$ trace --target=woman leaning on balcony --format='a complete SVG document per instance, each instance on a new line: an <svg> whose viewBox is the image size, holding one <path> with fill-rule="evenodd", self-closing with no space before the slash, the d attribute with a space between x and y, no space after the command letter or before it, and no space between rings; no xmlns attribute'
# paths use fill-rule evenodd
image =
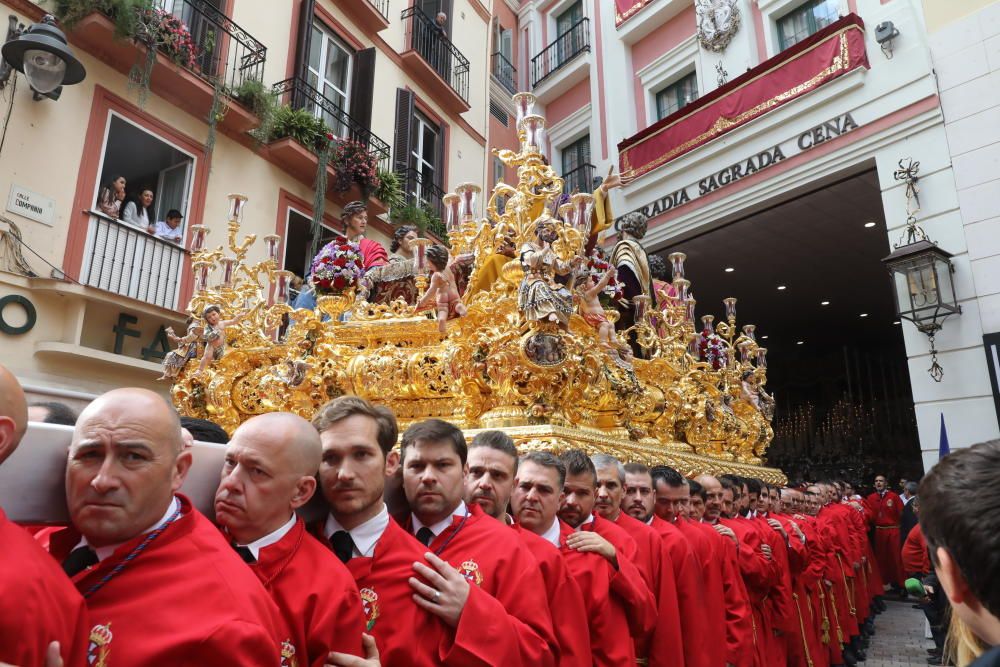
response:
<svg viewBox="0 0 1000 667"><path fill-rule="evenodd" d="M154 197L153 191L147 188L142 190L138 198L130 201L126 204L122 213L122 219L126 222L141 229L145 230L152 224L150 221L150 208L152 205Z"/></svg>
<svg viewBox="0 0 1000 667"><path fill-rule="evenodd" d="M126 179L122 176L116 175L112 175L107 184L100 189L98 196L97 207L103 213L113 218L118 219L120 215L121 202L125 199L125 193Z"/></svg>

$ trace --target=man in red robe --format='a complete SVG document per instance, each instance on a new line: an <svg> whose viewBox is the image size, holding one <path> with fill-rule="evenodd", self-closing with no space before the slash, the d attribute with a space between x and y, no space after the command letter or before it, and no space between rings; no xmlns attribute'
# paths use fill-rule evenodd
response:
<svg viewBox="0 0 1000 667"><path fill-rule="evenodd" d="M400 454L394 450L399 429L393 412L355 396L344 396L322 406L313 418L313 426L319 432L323 450L319 478L330 513L311 530L343 560L356 581L364 611L367 631L374 637L382 664L427 667L434 665L485 667L489 665L522 665L514 627L506 621L506 612L501 603L478 587L471 585L459 572L420 544L391 518L384 501L385 481L396 474ZM427 588L416 576L434 578L439 594L419 595L414 592ZM429 572L423 563L430 563L434 569Z"/></svg>
<svg viewBox="0 0 1000 667"><path fill-rule="evenodd" d="M585 614L585 627L588 633L588 649L593 665L603 667L615 667L635 664L634 644L627 630L628 622L623 602L612 590L614 580L622 575L599 553L570 549L565 540L574 534L572 528L558 519L557 514L562 500L566 469L560 460L549 452L529 452L520 461L516 483L511 498L511 506L517 521L516 528L521 533L535 536L563 559L582 597Z"/></svg>
<svg viewBox="0 0 1000 667"><path fill-rule="evenodd" d="M83 599L58 567L32 539L28 532L8 519L0 508L0 542L3 546L0 558L0 662L16 665L60 665L81 666L86 664L88 621ZM25 397L18 380L0 364L0 465L12 454L19 444L26 430L28 418Z"/></svg>
<svg viewBox="0 0 1000 667"><path fill-rule="evenodd" d="M900 524L904 504L899 495L888 489L886 477L878 474L874 481L875 491L866 497L865 502L871 513L874 528L873 549L883 583L888 584L897 591L903 587L903 571L901 559Z"/></svg>
<svg viewBox="0 0 1000 667"><path fill-rule="evenodd" d="M575 532L567 538L567 545L572 549L602 554L620 574L612 579L613 591L628 613L628 632L636 642L646 637L653 631L657 622L656 599L640 568L644 566L640 559L638 547L633 538L615 524L594 513L596 498L596 471L590 458L580 450L568 450L558 456L566 468L563 498L558 517Z"/></svg>
<svg viewBox="0 0 1000 667"><path fill-rule="evenodd" d="M483 512L478 504L468 505L464 502L464 480L467 473L467 445L462 431L452 424L439 419L430 419L410 425L401 438L403 487L410 509L405 528L441 560L451 563L469 583L488 593L502 604L506 612L494 621L514 629L514 638L510 643L519 647L524 665L555 665L559 657L552 648L558 646L549 613L544 584L533 557L515 533ZM427 583L415 581L418 604L434 613L439 607L436 601L440 577L425 565L419 564L414 567Z"/></svg>
<svg viewBox="0 0 1000 667"><path fill-rule="evenodd" d="M309 422L291 413L267 413L251 418L235 431L227 446L221 482L215 497L216 521L271 595L291 633L291 640L282 652L294 651L298 665L322 667L331 651L360 656L365 621L359 594L352 575L332 551L305 532L305 524L294 512L313 497L321 456L320 437Z"/></svg>
<svg viewBox="0 0 1000 667"><path fill-rule="evenodd" d="M178 493L192 462L190 450L184 450L179 417L161 396L143 389L116 389L97 398L80 414L70 447L66 473L66 493L72 526L53 535L49 546L86 600L90 624L88 662L113 667L126 665L225 664L273 666L281 661L280 647L291 639L269 594L214 525Z"/></svg>
<svg viewBox="0 0 1000 667"><path fill-rule="evenodd" d="M388 263L388 254L380 242L365 238L368 217L365 203L361 201L352 201L344 206L341 216L344 226L344 233L348 240L359 245L364 261L364 268L366 272L372 268Z"/></svg>
<svg viewBox="0 0 1000 667"><path fill-rule="evenodd" d="M588 667L593 664L587 614L583 596L557 546L517 524L507 511L518 470L518 454L513 440L504 431L488 430L477 434L469 445L465 495L465 502L478 504L484 512L498 521L512 526L535 559L545 584L549 610L557 643L560 667Z"/></svg>
<svg viewBox="0 0 1000 667"><path fill-rule="evenodd" d="M685 544L671 545L659 532L623 511L622 502L625 491L625 468L616 458L606 455L595 455L590 458L595 466L597 482L595 509L598 514L625 531L635 542L638 549L637 562L655 599L657 607L657 622L652 632L637 644L637 657L647 658L650 665L685 665L689 667L708 666L705 652L697 652L707 629L704 624L696 634L694 627L684 626L685 633L682 637L682 621L687 620L703 620L702 606L697 599L685 600L692 605L679 604L679 588L676 582L673 560L675 556L669 549ZM676 569L691 585L683 589L685 595L700 591L700 584L694 557L686 559L678 550L676 557L680 559ZM696 613L681 616L680 608Z"/></svg>

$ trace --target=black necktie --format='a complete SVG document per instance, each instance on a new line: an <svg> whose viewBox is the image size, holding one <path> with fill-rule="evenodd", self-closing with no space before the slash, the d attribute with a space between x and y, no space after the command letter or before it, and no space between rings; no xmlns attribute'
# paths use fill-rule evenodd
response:
<svg viewBox="0 0 1000 667"><path fill-rule="evenodd" d="M81 546L74 549L63 562L62 566L67 575L72 577L85 569L98 563L99 561L95 551L88 546Z"/></svg>
<svg viewBox="0 0 1000 667"><path fill-rule="evenodd" d="M234 544L233 547L236 552L242 559L246 563L251 564L255 563L257 559L254 556L251 550L246 546L239 546Z"/></svg>
<svg viewBox="0 0 1000 667"><path fill-rule="evenodd" d="M435 537L434 533L428 527L424 526L417 531L416 536L417 540L428 547Z"/></svg>
<svg viewBox="0 0 1000 667"><path fill-rule="evenodd" d="M349 532L341 530L333 533L330 537L330 543L335 554L343 563L347 563L353 556L355 546Z"/></svg>

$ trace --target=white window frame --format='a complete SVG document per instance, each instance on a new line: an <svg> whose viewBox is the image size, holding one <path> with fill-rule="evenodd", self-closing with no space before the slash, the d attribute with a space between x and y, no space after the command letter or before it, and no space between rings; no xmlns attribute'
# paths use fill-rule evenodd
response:
<svg viewBox="0 0 1000 667"><path fill-rule="evenodd" d="M577 4L581 0L562 0L549 7L546 13L545 18L547 30L547 40L536 52L530 55L533 57L550 45L559 37L556 18L569 9L572 5ZM589 9L590 9L589 2L582 2L582 18L592 19Z"/></svg>
<svg viewBox="0 0 1000 667"><path fill-rule="evenodd" d="M558 174L562 167L562 150L585 136L591 136L591 161L595 159L595 148L594 137L598 135L591 131L591 124L593 117L591 104L588 103L551 127L546 128L552 152L549 163L554 164Z"/></svg>
<svg viewBox="0 0 1000 667"><path fill-rule="evenodd" d="M693 72L696 74L699 97L704 96L708 91L704 82L702 70L698 67L699 59L697 36L692 36L687 39L640 70L636 73L643 91L647 127L656 122L658 118L656 100L657 93Z"/></svg>
<svg viewBox="0 0 1000 667"><path fill-rule="evenodd" d="M425 163L431 167L434 176L440 176L439 171L442 165L429 162L422 157L424 132L421 126L426 126L435 130L438 142L443 141L443 132L441 126L434 122L419 110L415 110L414 117L420 130L416 133L416 137L411 146L411 156L415 161L413 165L414 172L423 175L422 167ZM424 183L415 179L415 192L410 193L422 202L428 201L421 190ZM436 150L436 156L442 155L444 151ZM432 178L430 185L434 185L438 178Z"/></svg>
<svg viewBox="0 0 1000 667"><path fill-rule="evenodd" d="M314 20L311 27L318 30L323 37L320 47L320 66L324 68L323 72L318 71L308 62L306 63L307 71L317 77L316 90L326 98L325 88L328 84L344 96L344 104L340 105L336 100L331 100L341 108L344 113L348 113L350 108L350 96L353 79L354 62L356 55L355 51L342 39L330 30L320 21ZM342 50L348 55L349 63L345 90L341 91L339 87L325 78L325 65L327 61L331 44ZM317 106L317 110L321 115L321 111Z"/></svg>
<svg viewBox="0 0 1000 667"><path fill-rule="evenodd" d="M806 2L806 0L758 0L758 7L761 13L765 28L764 37L767 57L772 57L781 51L778 35L778 20ZM848 0L839 0L838 14L845 17L850 11Z"/></svg>

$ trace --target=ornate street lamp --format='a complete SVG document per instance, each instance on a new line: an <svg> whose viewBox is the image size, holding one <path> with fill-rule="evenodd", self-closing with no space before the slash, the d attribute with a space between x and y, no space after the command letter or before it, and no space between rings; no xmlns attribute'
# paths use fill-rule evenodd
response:
<svg viewBox="0 0 1000 667"><path fill-rule="evenodd" d="M904 167L901 161L896 178L907 183L908 215L905 235L894 247L894 252L881 260L890 272L898 317L912 321L918 330L928 336L931 348L932 364L928 372L937 383L943 379L943 369L938 362L935 346L935 334L942 329L944 320L951 314L961 314L961 307L958 303L952 276L954 269L951 261L952 255L927 238L925 233L916 222L915 215L920 206L910 209L910 202L917 200L916 175L919 163L912 163Z"/></svg>
<svg viewBox="0 0 1000 667"><path fill-rule="evenodd" d="M86 70L69 48L65 35L56 25L55 17L46 14L41 21L25 29L23 25L19 25L15 16L11 16L6 40L0 51L3 61L0 65L0 88L4 87L14 70L24 73L29 85L34 92L34 99L39 100L46 96L54 100L59 98L62 86L80 83L86 76Z"/></svg>

